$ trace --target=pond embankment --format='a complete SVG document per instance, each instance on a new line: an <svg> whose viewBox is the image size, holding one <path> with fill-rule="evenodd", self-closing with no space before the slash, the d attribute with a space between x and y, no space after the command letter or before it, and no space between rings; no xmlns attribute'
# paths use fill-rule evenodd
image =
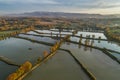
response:
<svg viewBox="0 0 120 80"><path fill-rule="evenodd" d="M3 56L0 56L0 61L2 61L9 65L17 66L20 67L20 64L18 64L15 62Z"/></svg>
<svg viewBox="0 0 120 80"><path fill-rule="evenodd" d="M120 52L112 50L106 49L107 48L102 48L95 46L87 45L73 41L68 41L68 42L76 44L81 45L92 48L97 49L101 51L107 55L114 60L120 64L120 61L114 56L107 51L114 52L120 53Z"/></svg>

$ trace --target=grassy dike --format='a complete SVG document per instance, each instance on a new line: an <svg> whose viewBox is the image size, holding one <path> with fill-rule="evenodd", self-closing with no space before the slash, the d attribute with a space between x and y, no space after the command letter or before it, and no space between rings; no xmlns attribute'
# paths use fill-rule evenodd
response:
<svg viewBox="0 0 120 80"><path fill-rule="evenodd" d="M116 30L118 29L114 30L109 30L109 32L106 30L104 33L104 34L109 40L120 43L120 36L119 36L115 33L113 32L116 32L120 34L120 29ZM117 36L116 37L116 35L117 35Z"/></svg>
<svg viewBox="0 0 120 80"><path fill-rule="evenodd" d="M54 35L59 35L59 33L52 33L54 32L49 33L45 33L33 30L33 32L40 34L51 34L51 36ZM67 35L62 33L63 34L61 34L60 32L60 35ZM72 32L71 31L71 33L72 33Z"/></svg>
<svg viewBox="0 0 120 80"><path fill-rule="evenodd" d="M58 50L62 50L68 52L74 59L78 65L80 65L84 72L88 75L91 80L96 80L96 77L92 74L94 73L91 73L83 63L77 60L77 59L71 52L71 51L64 49L59 48L61 49ZM69 41L70 35L67 35L66 39L65 37L64 39L65 41ZM73 32L76 33L77 33L77 31ZM73 33L73 35L74 35L74 34Z"/></svg>
<svg viewBox="0 0 120 80"><path fill-rule="evenodd" d="M74 35L74 37L82 38L83 39L87 39L96 40L107 41L109 40L105 39L93 38L83 37Z"/></svg>
<svg viewBox="0 0 120 80"><path fill-rule="evenodd" d="M37 43L46 45L51 46L55 45L54 44L41 41L39 41L28 38L23 37L15 36L15 38L23 39L26 40Z"/></svg>
<svg viewBox="0 0 120 80"><path fill-rule="evenodd" d="M68 41L68 42L76 44L81 45L92 48L97 49L101 51L105 54L109 56L110 58L114 60L120 64L120 62L116 57L109 53L109 49L96 47L96 46L87 45L73 41ZM117 52L117 51L110 50L110 52ZM118 53L119 53L120 52L118 52Z"/></svg>
<svg viewBox="0 0 120 80"><path fill-rule="evenodd" d="M60 39L65 37L60 36L62 37L56 36L52 36L42 35L30 34L21 33L21 34L34 36L39 37L48 37L54 39Z"/></svg>
<svg viewBox="0 0 120 80"><path fill-rule="evenodd" d="M59 50L63 50L68 52L74 59L76 62L77 63L81 66L84 72L88 75L91 80L96 80L96 78L87 68L83 63L79 62L73 54L68 50L63 49L59 49ZM19 79L17 80L21 80L26 76L33 70L37 68L39 66L50 58L55 55L56 51L55 49L55 52L50 53L47 57L43 58L40 63L35 66L27 73ZM70 35L68 35L62 39L59 44L59 48L61 44L61 43L68 40L70 37ZM58 49L58 48L57 47L57 49Z"/></svg>
<svg viewBox="0 0 120 80"><path fill-rule="evenodd" d="M102 51L107 55L120 64L120 60L118 59L114 56L105 48L104 47Z"/></svg>
<svg viewBox="0 0 120 80"><path fill-rule="evenodd" d="M42 59L39 63L32 67L32 69L17 79L17 80L21 80L27 76L28 74L29 76L29 72L30 73L38 67L45 62L50 58L56 54L56 51L49 54L49 55Z"/></svg>
<svg viewBox="0 0 120 80"><path fill-rule="evenodd" d="M9 65L20 67L22 65L15 63L17 62L15 62L11 60L6 57L2 56L0 56L0 61L1 61Z"/></svg>
<svg viewBox="0 0 120 80"><path fill-rule="evenodd" d="M65 49L59 49L59 47L61 46L62 42L68 41L69 42L81 45L88 47L89 47L103 51L103 52L114 60L118 62L120 65L120 61L117 61L117 58L112 55L110 55L110 54L107 50L107 48L105 51L105 49L94 46L86 45L81 43L81 44L77 42L71 41L69 39L71 35L66 35L65 37L55 44L51 44L50 42L50 44L45 42L41 42L27 38L20 37L16 36L16 38L19 38L27 40L34 42L35 42L46 45L52 46L50 49L50 53L45 56L43 57L45 58L43 58L38 62L27 72L26 72L15 80L21 80L27 76L28 75L39 66L44 63L44 62L48 60L53 56L57 53L56 52L58 49L61 50L63 50L69 53L74 59L81 67L85 73L89 76L91 80L96 80L96 78L87 68L84 64L77 60L75 56L71 53L71 51ZM73 35L77 32L75 31Z"/></svg>
<svg viewBox="0 0 120 80"><path fill-rule="evenodd" d="M59 50L62 50L68 52L74 59L77 63L79 65L80 65L84 72L88 75L91 80L96 80L96 77L92 74L94 73L90 72L84 64L76 59L76 58L72 53L70 50L60 48Z"/></svg>
<svg viewBox="0 0 120 80"><path fill-rule="evenodd" d="M60 40L60 41L55 43L50 49L50 53L49 54L46 50L43 54L44 54L44 58L41 59L35 63L36 64L32 66L31 64L30 67L28 71L26 72L21 73L23 74L17 75L17 73L16 72L12 73L12 75L9 75L6 80L21 80L27 76L27 74L28 76L30 72L31 72L39 66L50 58L54 55L56 54L56 52L62 43L64 41L66 41L64 40L68 38L68 36L66 36L66 37ZM18 68L18 71L20 68L22 67ZM39 59L38 57L37 61ZM16 75L13 75L14 73ZM30 64L30 63L29 62L29 64ZM23 70L24 70L24 69L23 68Z"/></svg>

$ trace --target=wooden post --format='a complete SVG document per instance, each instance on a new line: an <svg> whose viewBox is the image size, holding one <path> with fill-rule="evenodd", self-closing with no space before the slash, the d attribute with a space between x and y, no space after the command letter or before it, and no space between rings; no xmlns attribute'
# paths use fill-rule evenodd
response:
<svg viewBox="0 0 120 80"><path fill-rule="evenodd" d="M51 38L52 36L52 31L51 33Z"/></svg>

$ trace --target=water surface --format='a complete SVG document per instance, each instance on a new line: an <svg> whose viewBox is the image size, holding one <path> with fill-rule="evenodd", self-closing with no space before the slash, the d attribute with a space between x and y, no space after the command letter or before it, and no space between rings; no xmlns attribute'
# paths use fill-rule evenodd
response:
<svg viewBox="0 0 120 80"><path fill-rule="evenodd" d="M46 62L33 71L32 71L30 75L29 75L23 80L39 80L37 79L42 80L89 80L89 77L85 74L81 68L69 54L70 53L68 53L64 51L56 51L58 52L54 55L56 56L54 56Z"/></svg>
<svg viewBox="0 0 120 80"><path fill-rule="evenodd" d="M88 70L94 74L97 79L98 80L119 80L120 78L120 74L119 76L120 72L120 66L117 62L113 60L108 56L102 52L98 50L89 48L87 47L81 46L74 44L70 43L69 45L67 44L63 44L61 47L61 48L70 50L77 59L84 64L85 64L85 65L88 69Z"/></svg>
<svg viewBox="0 0 120 80"><path fill-rule="evenodd" d="M8 58L13 61L17 62L18 64L22 64L26 61L30 61L30 62L34 63L39 56L43 57L41 56L43 56L44 49L45 50L49 51L50 46L48 46L36 43L31 42L26 40L15 38L11 38L3 41L0 41L0 56L3 56ZM28 49L31 48L31 50Z"/></svg>
<svg viewBox="0 0 120 80"><path fill-rule="evenodd" d="M5 63L1 61L0 62L0 80L6 80L6 79L8 76L10 74L14 72L15 72L18 67L14 66L8 65Z"/></svg>

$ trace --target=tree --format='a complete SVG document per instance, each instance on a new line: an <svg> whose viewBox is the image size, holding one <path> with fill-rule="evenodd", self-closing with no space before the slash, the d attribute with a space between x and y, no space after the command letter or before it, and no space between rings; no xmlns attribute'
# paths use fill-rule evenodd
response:
<svg viewBox="0 0 120 80"><path fill-rule="evenodd" d="M22 66L25 71L26 72L27 72L32 68L32 64L28 61L26 61Z"/></svg>
<svg viewBox="0 0 120 80"><path fill-rule="evenodd" d="M9 75L7 79L8 80L16 80L17 78L17 73L13 73Z"/></svg>
<svg viewBox="0 0 120 80"><path fill-rule="evenodd" d="M18 77L24 74L25 70L22 66L16 71Z"/></svg>
<svg viewBox="0 0 120 80"><path fill-rule="evenodd" d="M46 51L43 52L44 56L44 57L48 56L48 52Z"/></svg>

